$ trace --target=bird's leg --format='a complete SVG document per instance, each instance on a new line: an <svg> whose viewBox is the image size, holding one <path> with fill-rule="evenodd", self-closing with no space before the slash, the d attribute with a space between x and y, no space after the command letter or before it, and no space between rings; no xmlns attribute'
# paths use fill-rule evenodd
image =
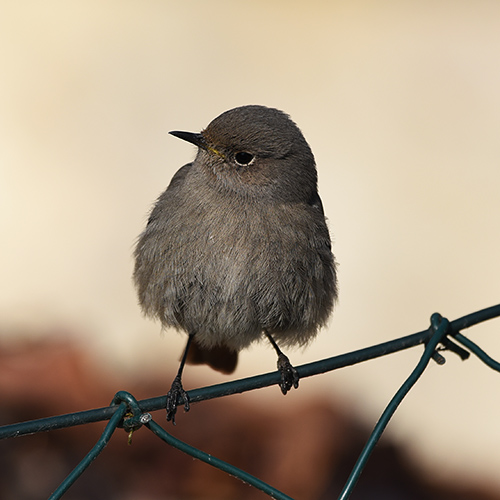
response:
<svg viewBox="0 0 500 500"><path fill-rule="evenodd" d="M298 389L299 381L299 376L297 371L290 362L288 357L282 352L273 338L267 331L263 331L271 343L275 350L278 356L277 366L281 376L281 380L280 385L281 390L284 395L293 387Z"/></svg>
<svg viewBox="0 0 500 500"><path fill-rule="evenodd" d="M190 345L194 337L194 333L190 333L183 353L178 371L176 376L166 397L166 417L167 421L173 420L171 421L175 426L175 416L179 398L182 398L184 402L184 409L186 413L190 409L189 398L182 385L182 374L184 366L185 365Z"/></svg>

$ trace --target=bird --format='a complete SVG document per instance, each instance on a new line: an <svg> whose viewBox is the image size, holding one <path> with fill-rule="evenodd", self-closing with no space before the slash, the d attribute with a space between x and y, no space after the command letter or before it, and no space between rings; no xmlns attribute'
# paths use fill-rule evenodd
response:
<svg viewBox="0 0 500 500"><path fill-rule="evenodd" d="M214 119L200 133L173 131L168 133L198 147L195 159L178 170L152 208L145 228L138 238L134 253L135 261L133 276L140 305L146 316L160 320L162 326L174 328L188 335L178 371L166 398L166 418L174 424L178 405L183 403L185 412L189 410L189 397L182 384L182 376L185 364L203 364L228 375L236 369L239 351L266 337L276 352L282 394L298 387L299 374L281 349L308 344L329 319L338 295L336 262L332 253L330 236L318 188L316 164L312 151L299 128L285 112L261 105L245 105L228 110Z"/></svg>

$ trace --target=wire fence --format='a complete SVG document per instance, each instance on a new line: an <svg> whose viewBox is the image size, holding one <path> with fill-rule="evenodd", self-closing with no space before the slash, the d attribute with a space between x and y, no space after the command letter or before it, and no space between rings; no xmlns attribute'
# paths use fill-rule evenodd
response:
<svg viewBox="0 0 500 500"><path fill-rule="evenodd" d="M465 360L472 353L492 369L500 372L500 363L492 358L477 345L460 332L465 329L482 322L500 316L499 304L450 321L436 313L431 316L430 327L424 331L359 350L296 367L300 378L316 375L421 345L426 347L417 365L388 404L375 426L350 475L338 497L339 500L345 500L349 498L370 456L396 409L425 370L431 359L442 365L446 361L440 352L451 351ZM110 406L106 407L8 425L0 427L0 439L4 439L101 421L110 420L96 444L50 496L49 500L60 499L104 449L117 428L123 428L131 434L143 425L166 443L253 486L273 498L280 500L293 500L292 498L257 478L234 466L200 450L174 437L153 420L150 412L165 408L166 396L152 398L138 401L128 392L120 391L115 396ZM278 384L281 376L277 371L261 375L189 391L190 404Z"/></svg>

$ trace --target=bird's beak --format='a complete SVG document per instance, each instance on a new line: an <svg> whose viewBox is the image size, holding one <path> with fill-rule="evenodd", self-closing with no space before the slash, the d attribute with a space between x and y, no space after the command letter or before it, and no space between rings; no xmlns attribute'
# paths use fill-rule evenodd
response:
<svg viewBox="0 0 500 500"><path fill-rule="evenodd" d="M169 134L186 141L206 150L207 146L205 139L201 133L194 133L182 131L170 131Z"/></svg>
<svg viewBox="0 0 500 500"><path fill-rule="evenodd" d="M220 152L216 149L208 144L203 134L199 133L194 133L182 131L170 131L169 134L186 141L191 143L201 148L218 156L224 160L226 160L225 156Z"/></svg>

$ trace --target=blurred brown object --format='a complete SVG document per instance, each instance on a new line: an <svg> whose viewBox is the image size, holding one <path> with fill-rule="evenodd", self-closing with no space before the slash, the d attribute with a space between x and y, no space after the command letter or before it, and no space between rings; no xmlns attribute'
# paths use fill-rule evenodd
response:
<svg viewBox="0 0 500 500"><path fill-rule="evenodd" d="M369 434L354 416L346 412L343 405L317 398L308 398L305 393L295 398L277 398L276 404L258 404L242 395L197 404L189 414L183 415L176 427L164 423L164 412L156 412L152 416L171 433L183 440L256 476L298 500L324 500L337 498ZM71 343L58 340L46 340L42 342L26 342L4 346L0 351L0 425L108 405L117 389L126 389L139 398L163 394L170 374L158 374L141 383L134 380L118 380L92 365L87 354ZM132 446L127 446L127 434L117 431L106 449L64 496L65 500L101 499L140 500L174 499L205 500L264 499L268 496L231 477L168 446L144 428L134 433ZM47 497L95 444L106 424L102 422L0 441L0 499L5 500L33 500ZM465 484L458 480L453 484L438 483L422 474L421 468L407 457L407 451L382 438L352 495L351 500L377 499L432 500L491 500L500 498L500 492Z"/></svg>

